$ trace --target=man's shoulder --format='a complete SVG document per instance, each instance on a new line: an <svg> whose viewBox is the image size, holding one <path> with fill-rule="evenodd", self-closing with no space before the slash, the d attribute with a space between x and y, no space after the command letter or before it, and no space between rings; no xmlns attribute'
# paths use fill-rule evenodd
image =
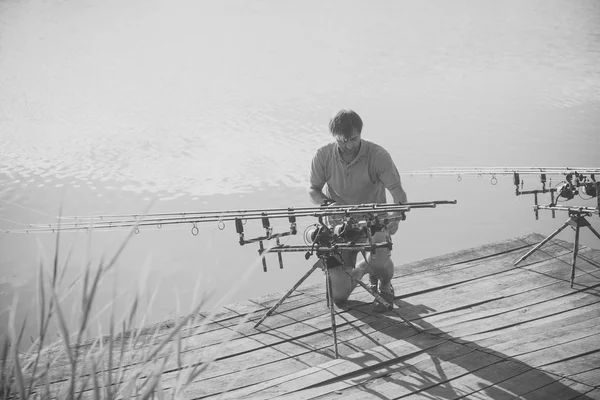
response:
<svg viewBox="0 0 600 400"><path fill-rule="evenodd" d="M316 155L320 157L324 157L330 155L335 149L335 143L333 142L329 142L325 144L324 144L317 148Z"/></svg>
<svg viewBox="0 0 600 400"><path fill-rule="evenodd" d="M334 148L335 144L335 142L333 141L327 141L329 142L320 143L322 144L318 147L318 151L329 150Z"/></svg>
<svg viewBox="0 0 600 400"><path fill-rule="evenodd" d="M389 154L387 150L382 146L374 142L362 139L365 144L368 152L371 154L376 156Z"/></svg>

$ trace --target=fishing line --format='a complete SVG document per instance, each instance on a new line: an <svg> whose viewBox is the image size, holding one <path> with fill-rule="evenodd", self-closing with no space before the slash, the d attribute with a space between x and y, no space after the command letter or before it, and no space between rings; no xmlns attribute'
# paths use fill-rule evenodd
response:
<svg viewBox="0 0 600 400"><path fill-rule="evenodd" d="M3 218L0 217L0 221L3 221L19 225L26 226L31 226L31 224L27 224L22 222L12 220Z"/></svg>
<svg viewBox="0 0 600 400"><path fill-rule="evenodd" d="M9 200L0 199L0 202L2 202L9 205L22 208L23 209L33 212L38 213L38 214L50 217L54 219L58 217L55 216L36 209L8 201Z"/></svg>

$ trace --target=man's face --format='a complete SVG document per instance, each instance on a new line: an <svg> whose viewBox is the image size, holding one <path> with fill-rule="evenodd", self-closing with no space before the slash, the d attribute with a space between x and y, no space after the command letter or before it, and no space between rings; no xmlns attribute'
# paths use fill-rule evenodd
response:
<svg viewBox="0 0 600 400"><path fill-rule="evenodd" d="M353 157L357 155L360 148L361 134L355 129L350 137L351 138L346 138L341 135L335 135L334 137L336 141L338 147L340 151L344 156Z"/></svg>

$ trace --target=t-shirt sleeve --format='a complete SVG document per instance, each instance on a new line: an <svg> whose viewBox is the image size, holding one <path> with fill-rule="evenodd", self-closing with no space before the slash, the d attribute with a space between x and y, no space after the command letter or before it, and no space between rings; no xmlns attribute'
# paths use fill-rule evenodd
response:
<svg viewBox="0 0 600 400"><path fill-rule="evenodd" d="M401 178L396 166L393 161L390 154L384 149L380 149L380 150L375 158L376 162L376 167L377 175L380 181L382 181L387 190L392 190L401 185Z"/></svg>
<svg viewBox="0 0 600 400"><path fill-rule="evenodd" d="M326 178L324 164L323 155L322 151L317 151L312 160L310 169L309 180L309 184L311 188L322 189L326 182Z"/></svg>

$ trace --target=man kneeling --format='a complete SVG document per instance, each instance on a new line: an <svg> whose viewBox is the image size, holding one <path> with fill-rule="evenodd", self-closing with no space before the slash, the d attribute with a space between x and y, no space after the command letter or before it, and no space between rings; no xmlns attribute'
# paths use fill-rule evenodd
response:
<svg viewBox="0 0 600 400"><path fill-rule="evenodd" d="M386 189L390 192L395 203L407 203L407 196L403 189L398 171L389 153L379 145L361 138L363 123L359 115L351 110L341 110L330 120L329 128L333 141L317 149L311 163L310 174L309 198L315 204L326 205L353 205L371 203L386 203ZM356 280L362 278L366 272L370 275L371 286L377 288L386 301L394 296L391 281L393 274L393 264L390 258L390 250L378 249L375 256L367 255L367 260L356 260L357 252L342 253L344 267L331 268L333 292L333 300L338 303L346 300L356 285ZM391 236L398 230L398 223L395 219L388 224L387 231ZM376 242L380 242L382 233L378 232L373 235ZM385 311L385 307L375 304L376 311ZM336 268L343 268L352 273L353 279L342 270Z"/></svg>

